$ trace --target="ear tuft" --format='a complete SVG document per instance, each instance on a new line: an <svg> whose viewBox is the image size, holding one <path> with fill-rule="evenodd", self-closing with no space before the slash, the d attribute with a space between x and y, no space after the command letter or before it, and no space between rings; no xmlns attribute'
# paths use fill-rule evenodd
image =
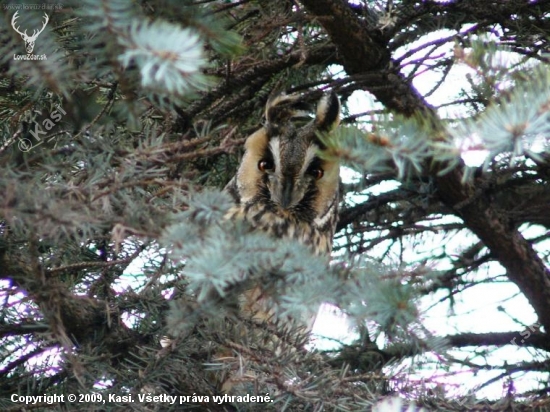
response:
<svg viewBox="0 0 550 412"><path fill-rule="evenodd" d="M323 96L319 102L317 107L315 123L320 130L325 131L330 131L334 129L339 125L340 121L340 108L341 110L340 102L337 96L334 92L330 92L330 93Z"/></svg>
<svg viewBox="0 0 550 412"><path fill-rule="evenodd" d="M298 94L288 94L280 93L282 94L277 94L270 97L267 102L265 112L265 117L268 124L280 124L293 119L308 118L310 119L309 114L311 110L310 106L301 100L301 96Z"/></svg>

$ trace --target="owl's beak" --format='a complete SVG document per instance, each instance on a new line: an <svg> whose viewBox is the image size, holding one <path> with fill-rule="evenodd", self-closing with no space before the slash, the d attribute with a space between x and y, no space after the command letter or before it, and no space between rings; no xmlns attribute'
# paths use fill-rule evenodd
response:
<svg viewBox="0 0 550 412"><path fill-rule="evenodd" d="M286 209L294 204L293 194L294 188L294 180L290 177L284 177L282 183L280 200L280 204L283 209Z"/></svg>
<svg viewBox="0 0 550 412"><path fill-rule="evenodd" d="M275 180L272 188L271 195L272 200L280 206L284 210L288 209L298 203L300 200L297 196L294 178L291 176L282 176Z"/></svg>

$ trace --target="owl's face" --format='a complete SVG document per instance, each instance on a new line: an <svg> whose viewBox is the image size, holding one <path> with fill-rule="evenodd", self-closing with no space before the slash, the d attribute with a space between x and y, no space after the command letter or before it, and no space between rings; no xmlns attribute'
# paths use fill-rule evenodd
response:
<svg viewBox="0 0 550 412"><path fill-rule="evenodd" d="M270 100L266 108L266 125L246 139L245 152L237 176L237 184L241 203L251 202L263 204L267 210L278 216L293 218L297 220L312 223L316 217L320 217L333 202L338 190L339 168L337 162L321 159L318 154L325 148L318 138L317 132L328 132L338 124L340 107L337 97L332 94L324 97L319 103L315 120L304 125L302 112L297 112L297 96L282 95Z"/></svg>

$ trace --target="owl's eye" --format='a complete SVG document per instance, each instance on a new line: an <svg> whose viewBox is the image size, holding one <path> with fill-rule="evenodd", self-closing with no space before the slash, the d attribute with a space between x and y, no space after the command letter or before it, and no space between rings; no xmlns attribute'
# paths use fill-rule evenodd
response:
<svg viewBox="0 0 550 412"><path fill-rule="evenodd" d="M270 171L274 169L274 165L272 161L267 159L263 159L258 162L258 169L263 172L265 172Z"/></svg>
<svg viewBox="0 0 550 412"><path fill-rule="evenodd" d="M313 167L315 168L310 168L307 172L317 180L321 179L324 175L324 171L323 169L318 167Z"/></svg>
<svg viewBox="0 0 550 412"><path fill-rule="evenodd" d="M313 177L317 180L321 179L324 175L324 171L322 167L322 163L320 159L317 157L315 157L310 164L307 170L308 174Z"/></svg>

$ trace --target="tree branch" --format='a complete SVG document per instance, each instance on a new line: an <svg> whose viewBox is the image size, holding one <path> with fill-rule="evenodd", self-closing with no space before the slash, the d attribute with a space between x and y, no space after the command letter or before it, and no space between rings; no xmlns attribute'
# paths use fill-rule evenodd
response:
<svg viewBox="0 0 550 412"><path fill-rule="evenodd" d="M505 269L510 280L516 284L532 305L545 329L550 331L550 272L528 241L511 225L502 212L483 195L475 195L475 188L471 185L462 183L464 165L461 161L459 166L444 175L439 174L447 165L436 163L430 170L436 181L440 199L463 219L468 228L480 238ZM302 0L302 4L315 16L327 32L344 60L344 67L349 74L356 74L371 70L388 70L388 45L374 38L373 34L366 26L352 11L344 0ZM387 108L406 116L428 117L432 119L432 135L436 136L445 131L439 120L435 118L433 110L410 84L406 83L400 73L387 73L387 87L369 89Z"/></svg>
<svg viewBox="0 0 550 412"><path fill-rule="evenodd" d="M524 331L517 332L483 333L478 334L474 333L466 333L448 336L446 338L453 347L482 346L493 345L497 346L514 345L521 347L531 347L541 349L550 352L550 340L547 334L537 332L533 332L527 329Z"/></svg>
<svg viewBox="0 0 550 412"><path fill-rule="evenodd" d="M380 71L382 75L381 84L385 86L380 88L380 84L366 88L376 96L378 100L390 109L409 116L417 112L432 112L432 108L411 85L407 83L401 73L392 68L397 66L390 61L390 54L388 45L378 31L367 28L366 24L352 11L344 0L302 0L301 2L312 15L316 17L319 22L328 33L343 59L343 64L346 71L349 75L376 71Z"/></svg>

